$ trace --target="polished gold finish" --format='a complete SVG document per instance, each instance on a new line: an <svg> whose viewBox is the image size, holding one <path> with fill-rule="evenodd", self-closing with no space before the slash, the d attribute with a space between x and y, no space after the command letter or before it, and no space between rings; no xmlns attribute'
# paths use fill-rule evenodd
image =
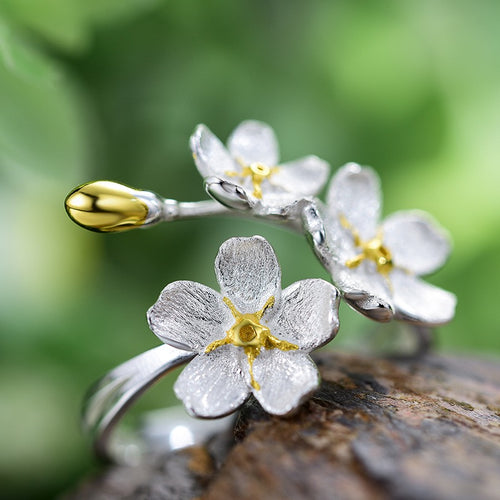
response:
<svg viewBox="0 0 500 500"><path fill-rule="evenodd" d="M95 181L77 187L66 197L65 204L67 213L74 222L87 229L99 232L116 232L128 230L145 224L148 214L148 208L145 202L138 197L139 191L111 181Z"/></svg>
<svg viewBox="0 0 500 500"><path fill-rule="evenodd" d="M272 175L279 171L279 167L269 167L261 163L256 162L249 165L247 165L239 158L237 158L238 163L242 166L242 172L232 171L225 171L226 175L233 177L239 177L241 178L250 177L254 190L252 195L258 199L262 199L262 183L265 179L269 179Z"/></svg>
<svg viewBox="0 0 500 500"><path fill-rule="evenodd" d="M353 258L346 261L345 265L350 268L354 268L358 266L365 260L370 260L376 263L377 271L389 281L388 277L394 266L391 253L388 248L384 246L382 228L378 228L377 236L367 241L362 240L357 229L352 226L345 216L341 213L340 218L341 225L350 231L353 237L355 246L361 248L361 253L357 255Z"/></svg>
<svg viewBox="0 0 500 500"><path fill-rule="evenodd" d="M253 364L255 360L260 353L262 348L269 349L279 349L284 351L297 350L298 346L283 340L278 339L272 335L269 328L261 324L260 321L266 309L274 304L275 299L272 295L266 302L262 309L254 313L241 314L227 297L223 298L224 303L228 306L235 320L234 325L227 331L224 339L217 340L211 343L204 351L208 353L223 345L232 344L238 347L243 347L249 363L249 371L251 378L251 384L254 389L260 390L260 386L254 377L253 370Z"/></svg>

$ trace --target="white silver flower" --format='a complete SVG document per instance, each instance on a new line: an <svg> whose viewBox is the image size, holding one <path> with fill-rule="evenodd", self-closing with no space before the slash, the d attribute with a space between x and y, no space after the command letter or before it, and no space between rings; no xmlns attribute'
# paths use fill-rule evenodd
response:
<svg viewBox="0 0 500 500"><path fill-rule="evenodd" d="M363 168L356 164L347 164L336 173L331 182L328 193L327 204L323 215L326 234L326 242L332 254L327 259L323 254L322 259L332 276L334 283L342 292L348 303L363 314L380 321L388 321L393 317L412 323L431 326L446 323L453 318L457 298L448 292L422 281L419 276L431 273L444 263L450 253L450 241L448 235L428 214L418 211L401 211L393 214L380 223L381 201L380 182L376 173L371 168Z"/></svg>
<svg viewBox="0 0 500 500"><path fill-rule="evenodd" d="M286 207L303 198L317 194L326 182L329 171L329 164L315 156L309 156L290 162L279 164L279 150L275 133L271 127L258 121L243 121L231 134L228 141L227 149L217 137L204 125L199 125L190 139L190 144L198 170L205 180L208 193L218 201L232 208L245 209L253 209L258 212L270 207Z"/></svg>
<svg viewBox="0 0 500 500"><path fill-rule="evenodd" d="M215 271L222 293L195 282L181 281L171 283L162 291L158 300L148 311L148 321L153 332L165 343L198 354L177 378L174 390L190 414L200 417L215 418L234 412L252 393L267 412L279 415L290 413L319 385L319 373L308 353L330 341L338 330L338 310L339 294L334 286L320 279L309 279L297 282L281 291L281 271L272 247L263 237L255 236L250 238L231 238L220 247L215 263Z"/></svg>

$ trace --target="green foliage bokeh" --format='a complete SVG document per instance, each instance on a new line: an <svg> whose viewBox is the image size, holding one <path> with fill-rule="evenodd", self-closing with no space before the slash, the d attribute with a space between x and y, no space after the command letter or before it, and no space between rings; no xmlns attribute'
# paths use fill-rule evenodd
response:
<svg viewBox="0 0 500 500"><path fill-rule="evenodd" d="M327 277L302 238L257 222L220 218L164 224L153 229L113 235L92 234L72 224L64 213L63 199L72 186L102 177L155 191L166 197L192 201L206 198L188 147L188 139L196 124L205 123L223 140L242 119L253 118L270 123L277 132L284 161L312 153L329 161L334 170L350 160L375 167L383 181L385 214L398 209L419 208L430 212L451 232L456 246L449 263L430 281L458 294L457 318L437 333L442 350L500 354L500 339L494 307L499 279L499 222L500 38L497 27L500 4L494 0L401 2L397 0L310 2L263 1L63 0L7 0L0 3L0 283L0 482L7 496L49 498L68 487L91 466L90 452L78 428L79 403L88 384L111 368L158 343L145 322L145 312L166 284L179 278L197 281L216 287L212 262L220 244L231 235L263 234L274 245L283 269L283 285L308 277ZM337 346L350 345L349 336L364 344L372 324L343 307ZM174 403L167 382L139 403L144 406Z"/></svg>

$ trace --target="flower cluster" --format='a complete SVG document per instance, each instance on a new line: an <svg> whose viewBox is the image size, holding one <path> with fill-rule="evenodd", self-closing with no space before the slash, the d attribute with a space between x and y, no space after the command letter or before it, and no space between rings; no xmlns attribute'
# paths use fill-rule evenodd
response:
<svg viewBox="0 0 500 500"><path fill-rule="evenodd" d="M231 195L243 196L258 215L262 213L262 207L281 207L286 214L286 208L303 200L309 200L308 204L300 205L304 211L314 205L315 210L308 210L318 220L308 223L320 228L322 235L318 238L309 238L346 302L359 312L378 321L388 321L393 318L411 323L429 326L439 325L450 321L454 315L456 300L454 295L422 281L419 276L431 273L443 265L450 251L450 241L446 232L428 214L418 211L397 212L379 224L382 203L379 178L372 169L351 163L344 166L333 177L328 192L326 205L312 197L320 191L327 181L329 164L313 155L278 166L278 146L274 132L268 125L254 121L245 121L234 130L229 139L227 148L203 125L199 125L191 138L191 146L198 170L205 179L216 179L233 186L233 190L225 189L223 200L215 191L207 190L219 201L236 209L231 202Z"/></svg>
<svg viewBox="0 0 500 500"><path fill-rule="evenodd" d="M380 221L382 203L379 178L372 169L349 163L337 171L329 186L326 205L314 197L326 183L329 165L313 155L280 165L277 142L273 130L261 122L245 121L229 137L227 148L203 125L199 125L191 138L193 157L211 195L218 201L234 209L254 210L256 216L277 213L303 221L301 226L319 258L331 275L334 286L322 280L310 279L296 283L281 291L281 273L275 254L267 241L260 237L230 239L221 246L214 264L221 293L197 283L181 281L168 285L148 313L150 328L164 343L196 353L196 357L184 370L175 384L175 391L190 413L199 417L213 418L234 412L252 393L267 412L280 415L289 413L318 386L318 371L308 353L333 339L338 329L338 306L340 295L354 309L376 321L388 321L393 318L414 324L428 326L440 325L453 319L456 300L455 295L422 281L421 277L434 271L444 263L450 251L448 234L427 214L417 211L398 212Z"/></svg>

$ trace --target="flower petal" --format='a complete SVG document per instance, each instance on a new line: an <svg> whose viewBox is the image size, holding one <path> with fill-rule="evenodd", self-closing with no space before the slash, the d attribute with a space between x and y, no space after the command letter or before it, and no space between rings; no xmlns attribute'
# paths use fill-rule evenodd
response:
<svg viewBox="0 0 500 500"><path fill-rule="evenodd" d="M204 125L199 124L190 139L190 145L196 165L202 177L205 178L213 175L226 177L226 172L234 171L239 169L238 165L234 161L220 140Z"/></svg>
<svg viewBox="0 0 500 500"><path fill-rule="evenodd" d="M241 160L247 165L258 162L268 166L276 166L279 160L279 150L277 140L273 129L268 125L257 121L249 120L241 123L232 133L228 140L228 150L233 158Z"/></svg>
<svg viewBox="0 0 500 500"><path fill-rule="evenodd" d="M309 352L325 344L334 338L339 328L338 311L340 298L338 290L332 284L320 279L307 279L295 283L283 290L281 305L275 316L269 323L271 333L279 338L297 345L303 351Z"/></svg>
<svg viewBox="0 0 500 500"><path fill-rule="evenodd" d="M227 306L223 303L221 295L210 288L198 283L189 281L178 281L170 284L163 289L157 302L148 310L147 317L150 328L163 342L178 348L200 353L204 351L207 345L216 340L225 336L225 332L234 320Z"/></svg>
<svg viewBox="0 0 500 500"><path fill-rule="evenodd" d="M273 309L277 310L281 294L281 271L274 251L269 243L263 238L259 236L255 236L248 238L242 237L232 238L223 243L219 250L215 263L215 271L221 290L222 295L228 297L241 313L254 313L260 310L271 296L275 296L275 304Z"/></svg>
<svg viewBox="0 0 500 500"><path fill-rule="evenodd" d="M177 397L182 400L189 414L197 417L208 418L217 418L233 412L241 406L249 394L249 390L244 373L241 368L241 350L230 345L226 345L218 348L208 354L202 354L193 359L180 374L174 386L174 390Z"/></svg>
<svg viewBox="0 0 500 500"><path fill-rule="evenodd" d="M355 246L353 236L351 232L341 224L341 221L338 215L333 215L329 206L326 210L320 205L319 208L319 212L323 218L325 226L327 243L331 253L335 259L344 264L348 260L356 255L360 250Z"/></svg>
<svg viewBox="0 0 500 500"><path fill-rule="evenodd" d="M390 251L395 265L419 275L430 273L443 265L449 254L451 245L449 238L445 231L427 213L416 211L395 212L383 222L383 236L385 244Z"/></svg>
<svg viewBox="0 0 500 500"><path fill-rule="evenodd" d="M371 168L362 167L352 162L339 169L331 181L327 197L329 216L337 220L343 215L352 227L359 232L362 239L367 240L375 236L381 209L380 181L377 175Z"/></svg>
<svg viewBox="0 0 500 500"><path fill-rule="evenodd" d="M272 350L262 350L261 354L255 359L253 367L254 377L260 386L260 390L252 389L254 395L266 412L277 415L285 415L291 412L319 386L319 374L316 366L309 356L299 351L282 351L278 349Z"/></svg>
<svg viewBox="0 0 500 500"><path fill-rule="evenodd" d="M453 318L456 304L456 296L451 293L427 283L419 279L400 270L395 270L390 274L394 289L394 294L393 294L397 318L409 322L430 326L435 326L447 323Z"/></svg>
<svg viewBox="0 0 500 500"><path fill-rule="evenodd" d="M268 189L264 189L263 185L263 200L255 199L254 213L265 216L275 216L273 215L283 216L283 214L287 214L290 210L294 210L294 205L301 200L303 195L300 195L296 193L289 193L282 190L279 191L273 187L274 191Z"/></svg>
<svg viewBox="0 0 500 500"><path fill-rule="evenodd" d="M369 262L362 262L357 268L349 269L344 264L333 259L328 263L328 267L335 285L343 292L344 298L349 305L362 314L376 321L386 322L392 319L394 313L392 300L388 282L377 272L370 268L373 263Z"/></svg>
<svg viewBox="0 0 500 500"><path fill-rule="evenodd" d="M328 163L315 156L311 155L297 160L281 164L278 171L269 178L269 182L273 185L281 188L290 193L295 193L298 195L316 195L324 185L327 179L330 167Z"/></svg>

